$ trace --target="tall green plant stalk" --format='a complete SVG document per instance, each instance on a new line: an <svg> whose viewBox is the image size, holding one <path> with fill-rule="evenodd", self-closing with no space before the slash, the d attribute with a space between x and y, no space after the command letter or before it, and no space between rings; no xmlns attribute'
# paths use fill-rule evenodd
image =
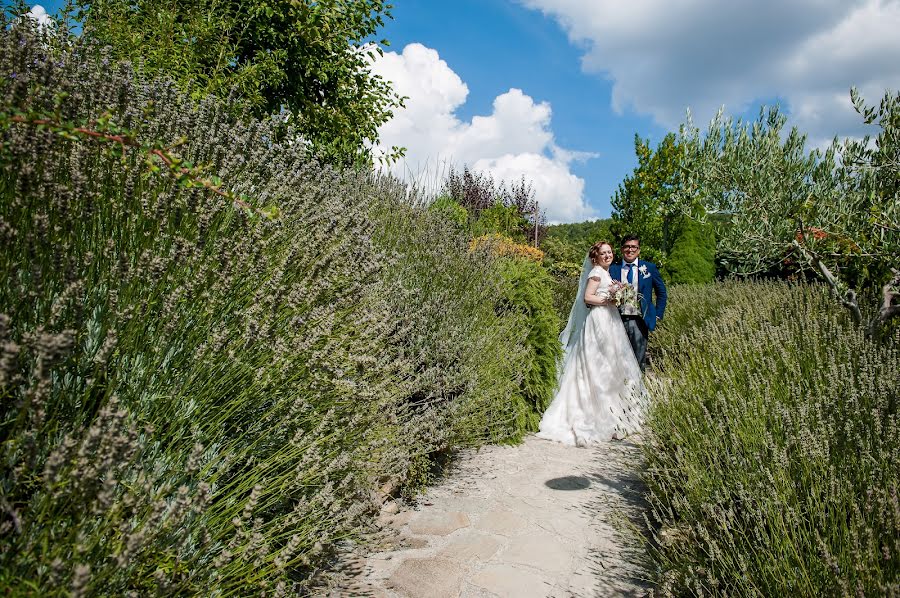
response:
<svg viewBox="0 0 900 598"><path fill-rule="evenodd" d="M900 334L878 343L847 323L847 314L834 305L825 286L730 282L722 285L673 288L672 310L653 338L661 369L649 386L655 399L648 415L644 477L649 489L651 552L659 566L658 595L896 595L900 590L900 511L897 499L900 488L900 394Z"/></svg>

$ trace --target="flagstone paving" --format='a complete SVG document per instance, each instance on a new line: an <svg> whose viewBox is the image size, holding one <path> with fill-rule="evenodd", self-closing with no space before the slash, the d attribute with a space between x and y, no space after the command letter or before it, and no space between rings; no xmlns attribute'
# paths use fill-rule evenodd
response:
<svg viewBox="0 0 900 598"><path fill-rule="evenodd" d="M521 445L512 447L495 446L463 452L445 477L412 505L387 504L381 515L382 533L372 552L355 558L330 596L369 596L381 598L436 597L482 598L493 597L554 597L641 596L646 592L642 550L622 526L640 518L640 483L635 473L639 448L628 442L611 442L586 448L567 447L530 436Z"/></svg>

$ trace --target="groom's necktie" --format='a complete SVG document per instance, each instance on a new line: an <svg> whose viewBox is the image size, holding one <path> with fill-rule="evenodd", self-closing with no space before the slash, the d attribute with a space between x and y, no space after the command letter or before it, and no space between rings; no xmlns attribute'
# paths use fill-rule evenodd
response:
<svg viewBox="0 0 900 598"><path fill-rule="evenodd" d="M625 264L628 269L627 280L630 285L634 286L634 272L635 266L635 263Z"/></svg>

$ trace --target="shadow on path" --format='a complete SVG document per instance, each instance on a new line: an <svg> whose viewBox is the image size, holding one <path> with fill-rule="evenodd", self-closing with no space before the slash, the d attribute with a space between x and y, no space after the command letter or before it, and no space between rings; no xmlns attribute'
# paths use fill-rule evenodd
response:
<svg viewBox="0 0 900 598"><path fill-rule="evenodd" d="M639 447L630 442L607 442L583 448L568 447L531 436L517 447L497 446L461 451L427 492L411 504L387 503L378 518L381 529L362 545L351 546L332 572L329 597L354 595L387 598L479 598L503 596L519 598L592 598L600 596L644 596L649 588L643 548L637 530L642 529L643 489L637 473L641 464Z"/></svg>
<svg viewBox="0 0 900 598"><path fill-rule="evenodd" d="M547 480L545 483L546 486L554 490L568 491L588 489L591 485L591 481L585 477L581 476L564 476Z"/></svg>

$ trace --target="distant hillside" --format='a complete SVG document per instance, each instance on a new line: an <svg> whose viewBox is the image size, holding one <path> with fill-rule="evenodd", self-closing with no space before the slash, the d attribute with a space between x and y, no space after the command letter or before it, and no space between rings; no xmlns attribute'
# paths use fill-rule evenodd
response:
<svg viewBox="0 0 900 598"><path fill-rule="evenodd" d="M610 228L613 219L598 219L598 220L575 223L552 225L547 227L547 237L559 240L578 247L585 251L594 243L600 240L607 240L616 243L611 237Z"/></svg>
<svg viewBox="0 0 900 598"><path fill-rule="evenodd" d="M598 220L576 223L552 225L547 227L546 234L541 243L541 248L545 254L544 264L558 275L573 276L577 279L584 257L592 244L600 240L609 240L613 242L610 232L611 219L598 219Z"/></svg>

